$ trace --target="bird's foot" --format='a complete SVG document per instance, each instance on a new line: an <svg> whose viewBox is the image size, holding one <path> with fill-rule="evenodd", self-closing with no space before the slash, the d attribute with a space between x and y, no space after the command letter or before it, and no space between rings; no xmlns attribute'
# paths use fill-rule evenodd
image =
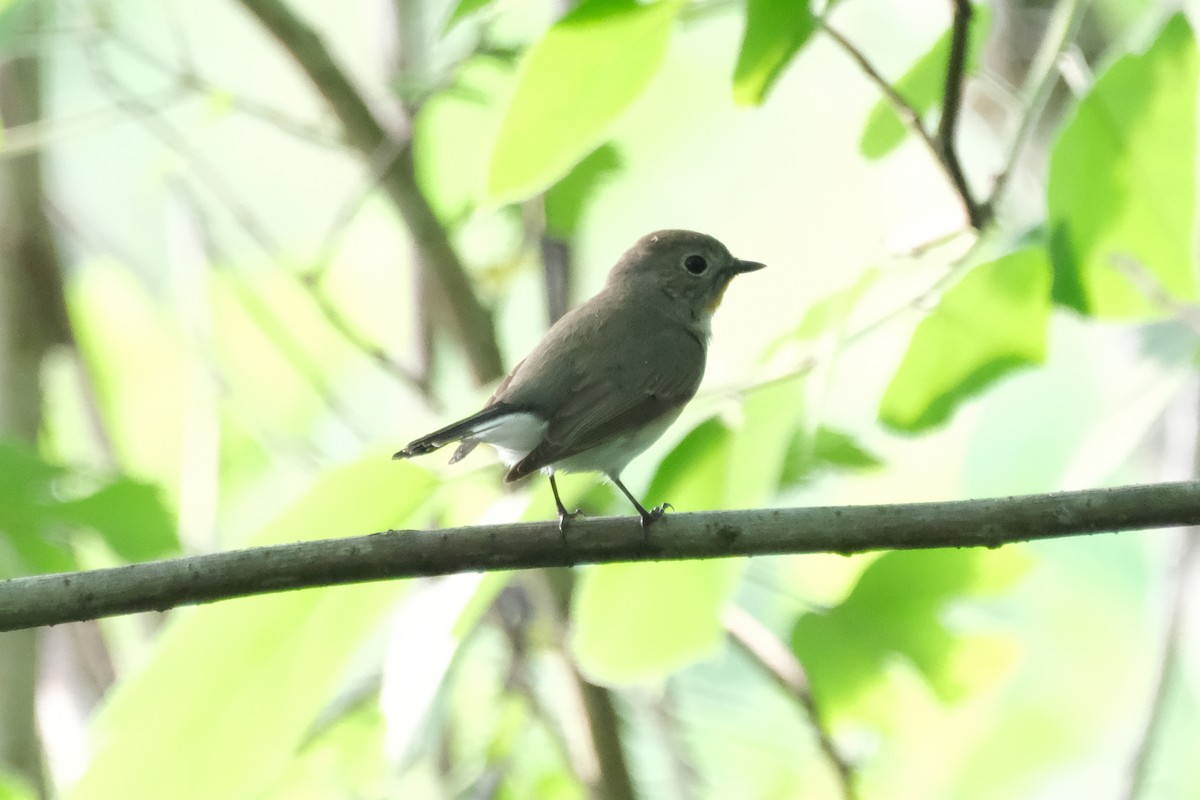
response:
<svg viewBox="0 0 1200 800"><path fill-rule="evenodd" d="M648 527L665 516L666 509L674 507L669 503L664 503L648 511L640 508L641 523L644 536L647 535Z"/></svg>
<svg viewBox="0 0 1200 800"><path fill-rule="evenodd" d="M573 512L568 512L564 507L560 506L558 510L558 527L564 543L566 543L566 538L565 527L568 520L572 520L578 517L585 517L582 511L577 509Z"/></svg>

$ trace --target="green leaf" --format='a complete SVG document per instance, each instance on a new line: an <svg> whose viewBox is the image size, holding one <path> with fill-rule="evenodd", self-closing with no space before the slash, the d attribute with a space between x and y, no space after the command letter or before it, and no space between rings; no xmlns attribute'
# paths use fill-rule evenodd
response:
<svg viewBox="0 0 1200 800"><path fill-rule="evenodd" d="M23 777L0 770L0 800L36 800L37 795L27 781Z"/></svg>
<svg viewBox="0 0 1200 800"><path fill-rule="evenodd" d="M0 548L0 575L67 571L77 567L70 543L80 528L98 531L120 557L130 562L174 554L179 548L173 516L163 503L157 487L122 477L98 482L92 475L45 462L32 450L18 443L0 441L0 540L7 540L9 556Z"/></svg>
<svg viewBox="0 0 1200 800"><path fill-rule="evenodd" d="M949 28L920 59L893 85L898 94L920 115L926 114L942 100L952 35ZM873 107L868 116L859 145L860 152L867 158L876 159L883 157L900 145L909 132L909 127L901 120L888 98L881 98ZM991 9L984 5L974 5L964 73L971 75L977 70L979 59L991 28Z"/></svg>
<svg viewBox="0 0 1200 800"><path fill-rule="evenodd" d="M1051 157L1048 190L1048 218L1053 235L1054 301L1093 316L1127 318L1161 317L1172 312L1148 300L1145 290L1114 266L1113 257L1132 257L1162 291L1174 298L1190 302L1196 298L1194 249L1197 59L1194 37L1185 17L1179 15L1170 20L1144 55L1125 55L1101 75L1058 138Z"/></svg>
<svg viewBox="0 0 1200 800"><path fill-rule="evenodd" d="M443 30L443 35L449 32L463 20L490 5L493 0L458 0Z"/></svg>
<svg viewBox="0 0 1200 800"><path fill-rule="evenodd" d="M1045 357L1047 329L1050 317L1050 266L1044 249L1031 247L1005 255L995 261L972 268L961 281L946 292L935 310L918 325L905 355L881 402L880 417L885 424L905 432L918 432L943 423L961 403L1007 373L1023 365L1041 363Z"/></svg>
<svg viewBox="0 0 1200 800"><path fill-rule="evenodd" d="M736 559L713 559L693 561L609 564L588 569L580 580L573 605L572 651L589 680L602 685L619 686L656 681L718 651L723 639L721 613L739 583L744 561Z"/></svg>
<svg viewBox="0 0 1200 800"><path fill-rule="evenodd" d="M567 175L548 190L545 195L545 217L546 229L549 234L564 239L572 238L577 230L587 204L594 196L599 187L621 169L621 160L618 151L611 145L603 145L578 163Z"/></svg>
<svg viewBox="0 0 1200 800"><path fill-rule="evenodd" d="M816 699L823 710L843 710L853 706L872 685L882 679L886 667L899 655L912 664L944 702L956 701L991 676L970 671L978 662L959 650L971 640L969 636L951 631L944 619L949 605L966 597L993 594L1011 585L1028 570L1028 559L1018 547L999 551L963 550L890 551L868 565L849 596L839 605L827 612L801 615L793 629L792 646L807 672Z"/></svg>
<svg viewBox="0 0 1200 800"><path fill-rule="evenodd" d="M760 105L784 68L809 39L816 28L816 21L808 0L746 0L746 25L734 75L734 98L740 105Z"/></svg>
<svg viewBox="0 0 1200 800"><path fill-rule="evenodd" d="M676 0L661 0L643 5L631 0L587 0L553 26L530 50L521 67L517 85L498 134L488 173L488 194L494 202L512 202L539 192L567 173L576 162L602 142L611 123L642 93L659 67L666 50L669 33L682 4Z"/></svg>
<svg viewBox="0 0 1200 800"><path fill-rule="evenodd" d="M179 547L174 517L163 503L159 487L125 478L120 478L89 496L62 503L57 511L62 518L96 530L119 557L128 562L144 561L178 553Z"/></svg>
<svg viewBox="0 0 1200 800"><path fill-rule="evenodd" d="M737 584L745 562L740 559L717 559L698 561L614 564L590 568L582 574L574 595L572 648L581 668L594 682L617 686L657 680L714 652L724 640L720 614ZM691 431L664 460L646 496L653 503L668 498L680 508L695 512L720 506L732 432L718 420L710 419ZM670 513L655 529L655 535L670 536Z"/></svg>
<svg viewBox="0 0 1200 800"><path fill-rule="evenodd" d="M331 701L367 639L373 635L410 582L396 581L296 591L224 602L174 613L143 669L117 687L93 727L96 750L87 770L64 796L78 800L240 799L260 796L279 777L324 707ZM301 499L251 543L257 545L374 531L402 525L421 508L434 484L426 470L378 455L324 474Z"/></svg>
<svg viewBox="0 0 1200 800"><path fill-rule="evenodd" d="M868 288L879 278L881 273L878 269L871 268L864 271L852 285L825 297L808 306L798 326L773 340L764 350L760 360L767 362L778 354L781 350L797 341L809 341L831 336L839 341L843 338L849 319Z"/></svg>
<svg viewBox="0 0 1200 800"><path fill-rule="evenodd" d="M29 33L32 29L30 11L34 6L33 0L0 0L0 60L3 60L11 43L24 33ZM44 4L40 12L49 15L53 13L50 6ZM0 126L0 133L2 133L2 126Z"/></svg>
<svg viewBox="0 0 1200 800"><path fill-rule="evenodd" d="M682 439L662 461L646 493L651 503L670 501L689 511L713 510L719 508L723 500L728 455L732 440L732 434L729 428L717 418L712 418L699 424Z"/></svg>
<svg viewBox="0 0 1200 800"><path fill-rule="evenodd" d="M853 285L841 291L837 292L810 306L806 311L800 324L790 336L802 339L814 339L831 329L843 327L855 307L866 291L879 277L881 273L876 269L869 269L864 271Z"/></svg>
<svg viewBox="0 0 1200 800"><path fill-rule="evenodd" d="M806 431L802 431L792 439L785 458L780 483L786 486L801 485L825 472L836 471L853 471L877 468L884 462L862 447L848 434L825 427L820 427L811 435Z"/></svg>
<svg viewBox="0 0 1200 800"><path fill-rule="evenodd" d="M476 58L468 60L458 71L452 87L436 94L423 103L413 125L415 171L418 182L442 221L452 226L480 203L486 193L486 176L496 134L499 129L504 111L500 100L511 91L515 75L510 67L494 59Z"/></svg>
<svg viewBox="0 0 1200 800"><path fill-rule="evenodd" d="M742 423L732 439L723 490L724 508L755 508L771 503L779 489L790 443L802 417L804 380L795 379L776 383L756 390L746 397L741 410Z"/></svg>

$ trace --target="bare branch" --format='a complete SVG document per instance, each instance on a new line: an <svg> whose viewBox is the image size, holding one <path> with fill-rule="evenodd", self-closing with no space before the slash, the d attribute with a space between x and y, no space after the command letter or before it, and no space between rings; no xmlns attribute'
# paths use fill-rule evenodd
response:
<svg viewBox="0 0 1200 800"><path fill-rule="evenodd" d="M973 196L962 169L957 150L956 137L961 104L972 13L971 0L953 0L954 6L950 52L948 59L942 110L937 137L937 144L940 157L953 184L962 201L972 227L979 229L988 221Z"/></svg>
<svg viewBox="0 0 1200 800"><path fill-rule="evenodd" d="M1176 299L1149 268L1129 254L1117 252L1111 255L1109 261L1143 296L1155 306L1171 314L1194 333L1200 336L1200 305Z"/></svg>
<svg viewBox="0 0 1200 800"><path fill-rule="evenodd" d="M1182 552L1171 577L1168 598L1169 609L1161 659L1155 676L1149 710L1138 739L1136 750L1131 760L1127 786L1121 797L1127 800L1137 800L1145 795L1147 784L1150 778L1151 759L1160 741L1174 680L1178 674L1180 657L1180 639L1186 629L1185 622L1188 591L1200 565L1200 532L1194 529L1186 532Z"/></svg>
<svg viewBox="0 0 1200 800"><path fill-rule="evenodd" d="M609 690L588 680L573 659L568 658L568 668L579 697L597 767L596 774L592 776L580 775L580 779L589 783L594 797L604 800L633 800L637 797L625 753L621 722L615 706L613 695ZM574 575L569 569L546 569L544 575L555 604L560 637L565 641L574 583Z"/></svg>
<svg viewBox="0 0 1200 800"><path fill-rule="evenodd" d="M732 640L784 690L796 700L808 718L821 753L837 777L843 800L855 800L858 796L854 768L838 751L818 708L799 660L769 629L743 609L733 605L725 614L725 627Z"/></svg>
<svg viewBox="0 0 1200 800"><path fill-rule="evenodd" d="M492 316L476 296L462 263L416 181L411 142L402 140L395 158L381 177L380 185L396 207L416 245L423 267L431 271L455 312L451 321L464 348L477 383L485 383L503 375L502 361L493 328ZM390 136L322 42L316 31L277 0L241 0L242 5L274 36L305 73L339 120L344 129L347 141L369 161Z"/></svg>
<svg viewBox="0 0 1200 800"><path fill-rule="evenodd" d="M187 605L294 589L485 570L517 569L597 563L828 552L848 554L885 549L998 546L1008 543L1095 533L1200 525L1200 481L937 503L772 509L670 514L644 534L636 516L574 520L563 537L556 521L513 523L427 531L395 530L370 535L260 547L82 572L24 577L0 581L0 631Z"/></svg>
<svg viewBox="0 0 1200 800"><path fill-rule="evenodd" d="M1060 60L1076 38L1089 4L1088 0L1065 0L1057 6L1054 17L1030 67L1030 75L1021 94L1024 108L1023 114L1010 146L1005 162L982 209L986 219L992 219L1006 191L1030 137L1045 109L1054 88L1060 78Z"/></svg>
<svg viewBox="0 0 1200 800"><path fill-rule="evenodd" d="M921 140L945 175L959 197L972 229L979 229L978 208L966 186L955 152L951 149L949 156L940 139L936 139L923 124L920 114L878 70L861 50L826 19L821 22L824 30L860 68L867 77L880 91L889 102L905 126Z"/></svg>

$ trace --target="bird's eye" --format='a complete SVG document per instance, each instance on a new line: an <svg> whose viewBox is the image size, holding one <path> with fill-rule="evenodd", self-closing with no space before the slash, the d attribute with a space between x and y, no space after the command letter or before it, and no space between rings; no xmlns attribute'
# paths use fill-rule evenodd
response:
<svg viewBox="0 0 1200 800"><path fill-rule="evenodd" d="M706 260L703 256L693 254L688 256L684 259L683 266L688 272L694 275L702 275L708 268L708 264Z"/></svg>

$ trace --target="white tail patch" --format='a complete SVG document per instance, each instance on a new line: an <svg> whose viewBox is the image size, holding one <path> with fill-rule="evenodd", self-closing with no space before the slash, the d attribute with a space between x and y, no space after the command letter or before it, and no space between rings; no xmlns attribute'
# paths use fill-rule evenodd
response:
<svg viewBox="0 0 1200 800"><path fill-rule="evenodd" d="M491 445L497 449L503 462L510 467L520 461L541 443L548 424L546 420L535 414L528 412L515 412L510 414L484 421L474 428L466 438L474 439Z"/></svg>

